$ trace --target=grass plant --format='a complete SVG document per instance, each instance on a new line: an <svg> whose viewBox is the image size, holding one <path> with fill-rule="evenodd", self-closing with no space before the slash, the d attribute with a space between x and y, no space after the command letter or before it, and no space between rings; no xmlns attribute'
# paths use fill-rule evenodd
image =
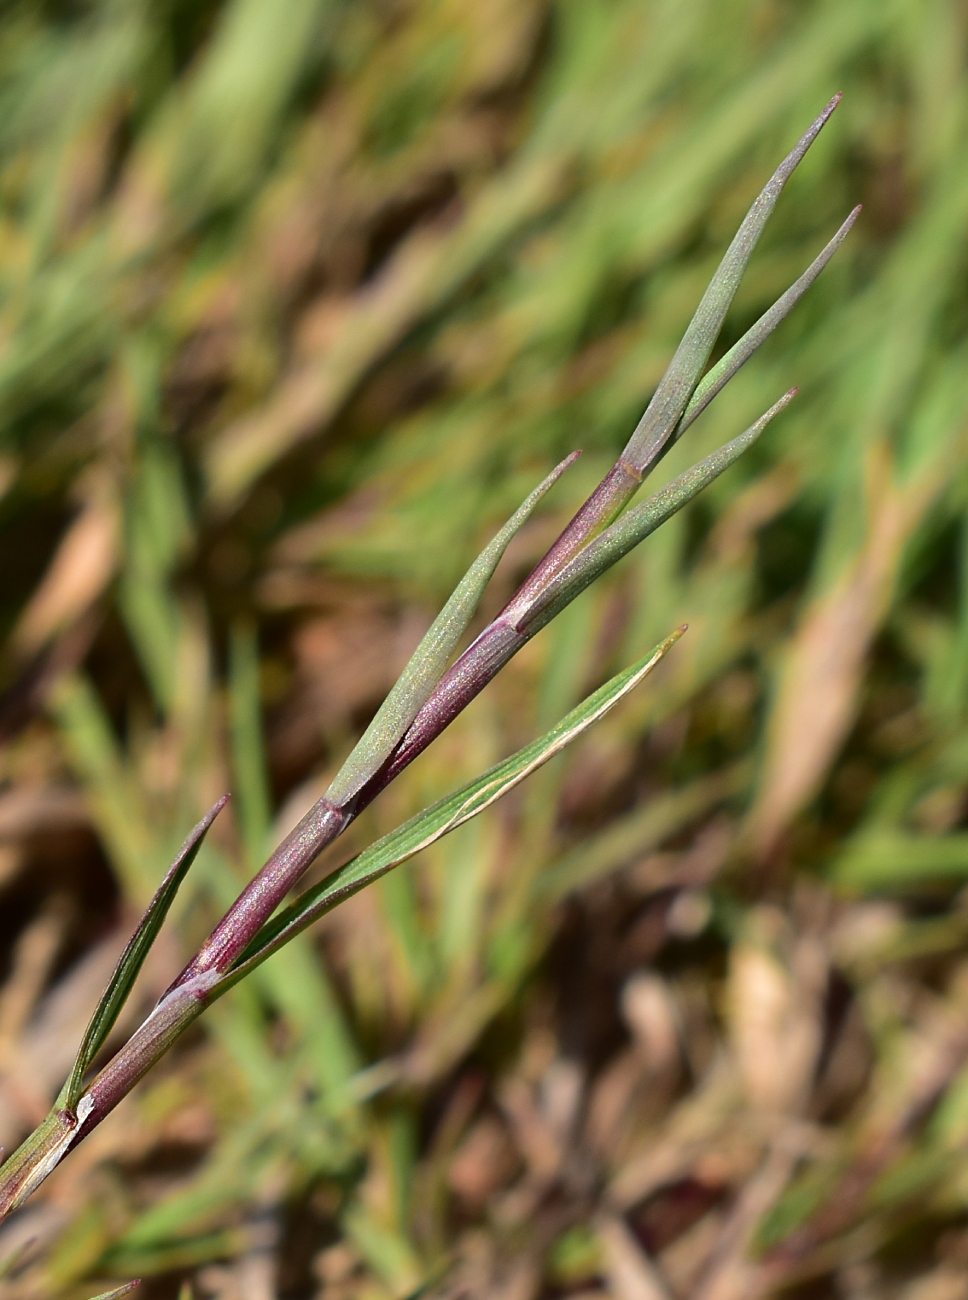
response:
<svg viewBox="0 0 968 1300"><path fill-rule="evenodd" d="M838 104L839 94L826 107L767 183L749 211L701 301L681 343L620 458L501 611L454 662L450 662L509 543L575 456L568 457L534 490L471 567L423 638L396 684L322 796L274 850L129 1039L91 1080L87 1077L116 1024L181 885L228 796L223 796L191 831L125 949L88 1026L68 1078L48 1116L0 1168L0 1218L21 1206L59 1164L116 1106L209 1005L329 910L483 811L562 750L644 678L686 629L681 629L634 666L608 681L544 736L378 841L274 915L323 850L463 711L513 655L598 578L730 467L795 395L795 388L775 403L750 429L682 474L639 506L623 509L656 462L790 311L848 232L860 209L855 209L820 257L703 379L703 372L750 258L784 186Z"/></svg>
<svg viewBox="0 0 968 1300"><path fill-rule="evenodd" d="M953 0L912 3L441 3L18 3L0 14L0 358L3 674L0 834L4 978L0 991L0 1141L10 1151L44 1118L66 1078L74 1103L119 1050L307 809L375 792L402 719L433 744L354 816L302 883L305 907L423 839L398 831L427 810L448 825L448 795L527 747L684 621L691 632L617 709L488 814L454 829L298 934L215 1004L2 1229L0 1296L78 1300L137 1275L151 1300L193 1295L392 1300L426 1284L476 1294L753 1296L813 1287L851 1297L957 1296L964 1268L965 598L965 16ZM781 425L580 595L577 589L654 521L607 477L735 230L777 157L839 85L846 101L791 180L726 318L709 374L725 374L858 197L865 207L851 238L782 330L653 469L654 501L797 381L802 391ZM521 649L439 735L433 730L462 692L435 675L460 646L438 626L431 661L377 710L486 537L576 445L584 452L507 544L468 630ZM228 787L235 795L206 836L147 957L84 1035L91 1011L185 836ZM554 540L592 497L598 534L579 569ZM284 910L243 962L256 959L303 919ZM523 580L526 616L557 615L533 641L513 599Z"/></svg>

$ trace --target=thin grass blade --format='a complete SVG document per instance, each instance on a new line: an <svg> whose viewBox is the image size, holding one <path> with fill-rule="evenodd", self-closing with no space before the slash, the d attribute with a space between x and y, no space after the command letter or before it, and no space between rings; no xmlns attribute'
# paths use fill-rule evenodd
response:
<svg viewBox="0 0 968 1300"><path fill-rule="evenodd" d="M757 321L703 378L696 389L664 450L669 450L792 310L824 269L843 242L855 223L862 209L857 204L834 236L800 277Z"/></svg>
<svg viewBox="0 0 968 1300"><path fill-rule="evenodd" d="M654 464L680 420L705 366L753 251L787 181L841 100L839 93L828 104L776 170L751 207L707 289L665 374L623 453L621 460L641 476Z"/></svg>
<svg viewBox="0 0 968 1300"><path fill-rule="evenodd" d="M207 831L230 797L226 794L212 807L191 831L149 905L139 925L124 951L86 1030L69 1077L56 1104L73 1113L83 1090L84 1076L112 1029L128 997L150 949L156 938L180 886L199 851Z"/></svg>
<svg viewBox="0 0 968 1300"><path fill-rule="evenodd" d="M474 614L485 589L509 543L530 516L537 504L578 456L577 451L561 462L532 492L471 566L433 623L376 715L328 789L326 797L337 807L343 807L383 765L444 673L461 637Z"/></svg>
<svg viewBox="0 0 968 1300"><path fill-rule="evenodd" d="M666 487L639 505L630 509L583 548L560 572L532 604L519 630L531 635L544 626L588 586L693 498L728 468L756 441L767 426L793 399L798 390L794 388L777 401L753 426L678 477Z"/></svg>
<svg viewBox="0 0 968 1300"><path fill-rule="evenodd" d="M128 1283L92 1298L92 1300L120 1300L121 1297L129 1294L140 1286L140 1279Z"/></svg>
<svg viewBox="0 0 968 1300"><path fill-rule="evenodd" d="M260 931L238 965L213 987L211 997L219 996L292 938L342 901L485 810L578 737L640 683L673 646L686 629L680 628L639 662L612 678L562 719L554 728L474 781L428 808L376 843L314 887L306 891Z"/></svg>

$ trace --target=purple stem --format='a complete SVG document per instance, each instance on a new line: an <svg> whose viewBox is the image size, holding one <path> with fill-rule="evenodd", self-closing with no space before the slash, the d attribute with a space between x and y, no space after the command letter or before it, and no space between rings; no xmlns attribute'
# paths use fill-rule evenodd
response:
<svg viewBox="0 0 968 1300"><path fill-rule="evenodd" d="M626 461L623 455L581 507L499 616L516 627L535 599L598 530L605 527L614 519L642 483L642 474Z"/></svg>
<svg viewBox="0 0 968 1300"><path fill-rule="evenodd" d="M441 733L538 629L528 629L530 611L551 582L592 538L617 517L670 442L712 348L742 271L782 188L842 98L835 95L773 174L744 220L692 320L669 367L623 453L499 615L443 676L382 768L342 806L323 798L279 847L218 924L197 955L170 986L173 990L209 970L227 971L319 853L341 833L352 819Z"/></svg>
<svg viewBox="0 0 968 1300"><path fill-rule="evenodd" d="M324 798L317 802L275 850L265 864L218 923L201 948L168 989L164 997L209 971L226 972L277 908L324 847L336 839L355 814L336 807Z"/></svg>
<svg viewBox="0 0 968 1300"><path fill-rule="evenodd" d="M0 1218L23 1201L70 1149L105 1117L210 1002L210 992L257 935L313 861L384 788L436 738L543 624L536 606L548 586L591 539L618 516L671 438L709 353L725 308L711 285L667 373L625 451L498 616L443 676L380 771L344 806L323 797L283 841L224 916L151 1013L80 1098L76 1113L57 1107L6 1164L0 1191ZM839 100L837 95L778 171L757 202L773 203L782 184ZM746 222L726 257L741 243ZM706 315L716 327L707 329Z"/></svg>
<svg viewBox="0 0 968 1300"><path fill-rule="evenodd" d="M208 971L227 972L321 851L337 838L349 823L452 722L533 634L525 630L528 611L553 578L596 533L609 524L641 484L641 475L621 457L579 510L505 608L448 670L419 712L387 764L346 805L339 807L323 797L279 846L220 921L195 956L168 989L169 994Z"/></svg>

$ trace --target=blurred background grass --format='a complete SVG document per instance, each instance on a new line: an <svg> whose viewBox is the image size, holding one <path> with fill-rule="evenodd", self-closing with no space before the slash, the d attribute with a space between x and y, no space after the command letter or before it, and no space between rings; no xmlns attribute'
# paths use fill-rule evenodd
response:
<svg viewBox="0 0 968 1300"><path fill-rule="evenodd" d="M498 808L353 900L228 997L0 1233L0 1254L30 1242L0 1283L3 1300L81 1296L139 1273L149 1298L396 1300L418 1288L498 1300L745 1300L768 1295L953 1300L968 1294L968 489L968 12L958 0L7 0L0 11L0 619L3 625L0 714L0 1141L8 1149L46 1112L117 952L185 831L226 787L236 791L233 816L220 819L143 983L146 1007L270 847L322 790L465 564L542 473L576 445L585 455L510 549L489 599L492 614L624 444L741 215L777 161L837 88L846 100L786 191L728 320L724 348L799 274L856 200L866 204L857 230L808 298L659 470L665 478L739 430L794 382L802 396L757 448L537 640L336 847L319 871L511 750L683 620L692 630L660 671L579 747Z"/></svg>

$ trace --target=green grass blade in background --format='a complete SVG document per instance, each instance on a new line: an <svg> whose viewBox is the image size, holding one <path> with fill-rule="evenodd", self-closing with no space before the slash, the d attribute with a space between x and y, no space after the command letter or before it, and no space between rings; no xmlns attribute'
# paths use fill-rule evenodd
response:
<svg viewBox="0 0 968 1300"><path fill-rule="evenodd" d="M267 787L267 770L263 739L259 682L259 654L255 631L251 625L237 624L232 630L230 645L230 703L235 775L236 804L244 841L252 870L257 870L267 853L271 814L270 793Z"/></svg>

